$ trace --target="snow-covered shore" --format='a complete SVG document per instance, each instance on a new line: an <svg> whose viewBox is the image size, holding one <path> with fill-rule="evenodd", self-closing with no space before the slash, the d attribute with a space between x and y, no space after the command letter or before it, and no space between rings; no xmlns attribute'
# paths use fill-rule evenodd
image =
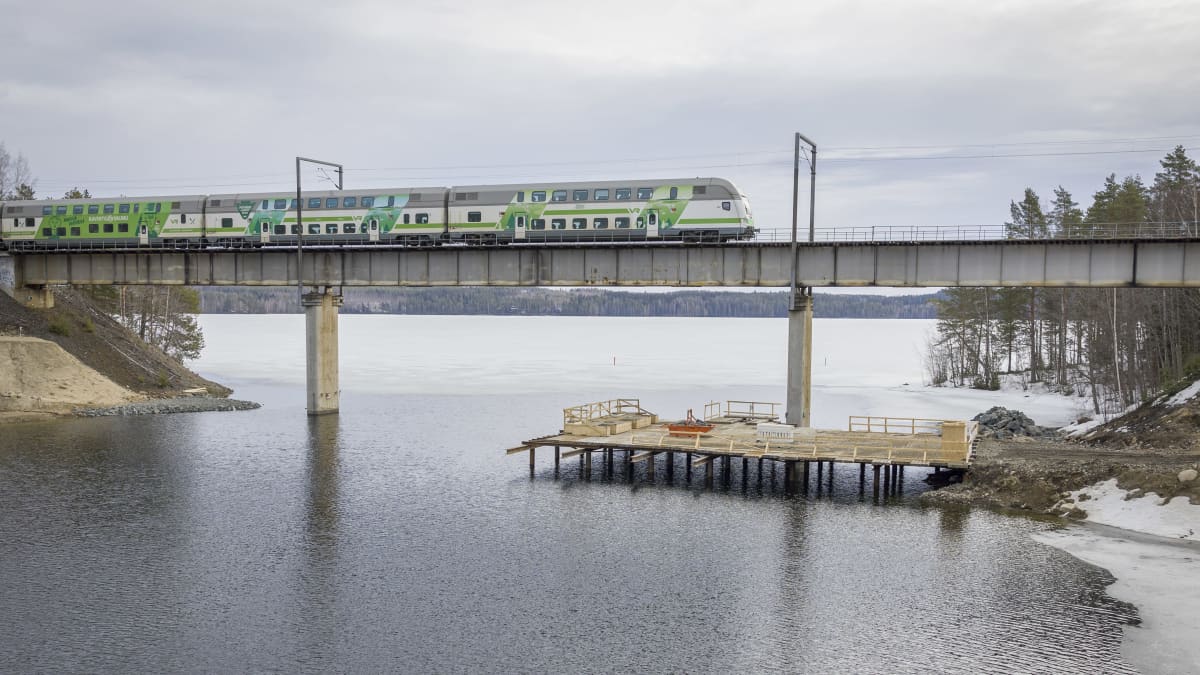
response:
<svg viewBox="0 0 1200 675"><path fill-rule="evenodd" d="M1178 496L1165 503L1159 495L1153 492L1138 495L1119 488L1117 479L1113 478L1091 486L1073 491L1061 504L1067 504L1070 508L1084 510L1088 522L1166 538L1200 542L1200 505L1192 504L1188 497Z"/></svg>
<svg viewBox="0 0 1200 675"><path fill-rule="evenodd" d="M1200 673L1200 546L1197 542L1162 538L1102 525L1072 524L1066 528L1033 535L1036 540L1065 551L1083 561L1109 571L1117 580L1107 590L1112 597L1136 605L1142 625L1126 627L1122 653L1126 661L1145 673Z"/></svg>
<svg viewBox="0 0 1200 675"><path fill-rule="evenodd" d="M1192 504L1188 497L1178 496L1166 502L1154 492L1130 495L1114 478L1072 492L1063 502L1086 513L1086 523L1073 525L1062 530L1036 534L1035 540L1061 549L1090 564L1104 568L1117 579L1107 592L1113 597L1136 605L1143 624L1126 628L1122 652L1126 660L1144 672L1165 673L1200 673L1200 505Z"/></svg>

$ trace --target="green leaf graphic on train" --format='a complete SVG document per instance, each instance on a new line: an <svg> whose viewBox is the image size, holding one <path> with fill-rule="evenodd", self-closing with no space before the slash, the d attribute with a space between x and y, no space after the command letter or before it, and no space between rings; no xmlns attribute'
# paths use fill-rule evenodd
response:
<svg viewBox="0 0 1200 675"><path fill-rule="evenodd" d="M508 204L502 214L500 220L496 225L495 229L502 230L514 230L516 226L516 220L518 216L525 216L525 227L529 227L532 220L541 218L547 206L547 202L517 202L514 197L513 201Z"/></svg>
<svg viewBox="0 0 1200 675"><path fill-rule="evenodd" d="M658 213L660 221L659 229L665 229L677 224L693 195L693 189L691 185L685 186L662 186L655 188L653 195L647 203L646 210L652 210Z"/></svg>
<svg viewBox="0 0 1200 675"><path fill-rule="evenodd" d="M401 229L398 223L403 209L409 201L409 195L403 194L401 195L386 195L376 197L372 206L368 210L363 222L367 223L378 220L380 233L387 233L395 229Z"/></svg>

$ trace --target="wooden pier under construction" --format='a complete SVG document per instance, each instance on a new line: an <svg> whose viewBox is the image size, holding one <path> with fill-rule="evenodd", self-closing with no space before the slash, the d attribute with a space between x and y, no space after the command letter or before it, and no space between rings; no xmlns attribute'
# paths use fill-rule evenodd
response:
<svg viewBox="0 0 1200 675"><path fill-rule="evenodd" d="M702 418L673 421L660 420L659 416L642 408L639 399L627 397L564 408L562 429L558 433L531 439L507 450L508 455L526 452L533 472L538 448L553 448L556 470L564 459L578 456L586 474L591 475L592 454L599 452L611 475L616 453L624 450L628 470L645 461L647 476L653 478L657 455L664 454L666 475L671 476L676 464L675 453L683 453L689 480L694 468L704 468L706 481L711 485L716 461L724 462L727 473L731 460L742 459L744 472L755 459L761 472L764 461L784 463L785 483L808 482L811 463L816 462L819 475L826 462L832 475L833 463L858 464L862 480L871 465L877 491L882 470L884 486L896 484L905 467L963 470L972 462L979 423L970 421L850 415L846 430L817 429L779 424L779 404L745 401L706 404Z"/></svg>

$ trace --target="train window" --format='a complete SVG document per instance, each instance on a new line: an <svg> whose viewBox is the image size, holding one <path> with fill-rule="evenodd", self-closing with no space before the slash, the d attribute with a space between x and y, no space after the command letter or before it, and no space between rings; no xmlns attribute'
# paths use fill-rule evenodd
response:
<svg viewBox="0 0 1200 675"><path fill-rule="evenodd" d="M343 208L355 208L357 205L357 197L345 197L343 200Z"/></svg>
<svg viewBox="0 0 1200 675"><path fill-rule="evenodd" d="M554 190L552 194L552 201L557 202L565 202L567 199L567 190Z"/></svg>
<svg viewBox="0 0 1200 675"><path fill-rule="evenodd" d="M27 217L25 220L26 227L32 228L36 227L35 223L35 219L32 217Z"/></svg>
<svg viewBox="0 0 1200 675"><path fill-rule="evenodd" d="M670 187L670 194L669 198L673 200L678 198L678 187Z"/></svg>
<svg viewBox="0 0 1200 675"><path fill-rule="evenodd" d="M290 233L297 236L301 234L301 229L299 224L292 224L290 227Z"/></svg>
<svg viewBox="0 0 1200 675"><path fill-rule="evenodd" d="M297 200L293 198L293 199L290 200L288 209L295 210L297 207Z"/></svg>
<svg viewBox="0 0 1200 675"><path fill-rule="evenodd" d="M261 209L265 210L269 209L269 200L267 199L263 199L261 203Z"/></svg>
<svg viewBox="0 0 1200 675"><path fill-rule="evenodd" d="M519 202L524 202L525 195L525 191L518 191L516 197L516 201Z"/></svg>
<svg viewBox="0 0 1200 675"><path fill-rule="evenodd" d="M64 227L60 227L56 228L56 235L60 237L65 236L66 236L66 228Z"/></svg>
<svg viewBox="0 0 1200 675"><path fill-rule="evenodd" d="M693 195L702 195L706 194L706 186L693 186Z"/></svg>
<svg viewBox="0 0 1200 675"><path fill-rule="evenodd" d="M595 200L601 201L610 199L609 198L610 193L609 189L596 189L594 195Z"/></svg>
<svg viewBox="0 0 1200 675"><path fill-rule="evenodd" d="M351 223L345 223L343 226L342 232L346 234L355 234L356 230L355 224Z"/></svg>
<svg viewBox="0 0 1200 675"><path fill-rule="evenodd" d="M551 224L551 229L556 230L561 230L566 229L566 223L565 219L552 219Z"/></svg>
<svg viewBox="0 0 1200 675"><path fill-rule="evenodd" d="M586 218L573 218L572 221L572 229L586 229L587 225L587 221Z"/></svg>
<svg viewBox="0 0 1200 675"><path fill-rule="evenodd" d="M334 223L326 224L326 234L338 234L339 229L338 224ZM351 224L350 227L354 227Z"/></svg>
<svg viewBox="0 0 1200 675"><path fill-rule="evenodd" d="M113 233L114 229L114 225L111 223L105 223L103 226L103 231L106 233Z"/></svg>
<svg viewBox="0 0 1200 675"><path fill-rule="evenodd" d="M585 190L574 190L572 199L575 201L586 201L588 198L588 190L584 189Z"/></svg>
<svg viewBox="0 0 1200 675"><path fill-rule="evenodd" d="M58 206L56 209L56 214L59 215L65 215L67 212L67 207L65 206Z"/></svg>
<svg viewBox="0 0 1200 675"><path fill-rule="evenodd" d="M636 219L636 229L645 229L645 222L644 217L638 216Z"/></svg>
<svg viewBox="0 0 1200 675"><path fill-rule="evenodd" d="M87 210L89 215L95 215L99 213L99 205L88 205Z"/></svg>
<svg viewBox="0 0 1200 675"><path fill-rule="evenodd" d="M615 191L615 199L620 200L629 200L631 197L631 188L617 188Z"/></svg>
<svg viewBox="0 0 1200 675"><path fill-rule="evenodd" d="M273 203L273 209L278 210L282 210L286 208L287 203L287 199L276 199ZM264 209L265 207L265 200L264 201Z"/></svg>
<svg viewBox="0 0 1200 675"><path fill-rule="evenodd" d="M81 235L81 231L80 227L76 226L72 226L71 229L71 236L79 236Z"/></svg>
<svg viewBox="0 0 1200 675"><path fill-rule="evenodd" d="M118 207L118 212L121 214L127 214L130 212L130 208L129 204L120 204Z"/></svg>
<svg viewBox="0 0 1200 675"><path fill-rule="evenodd" d="M481 212L477 211L472 211L467 213L467 222L476 223L481 222Z"/></svg>
<svg viewBox="0 0 1200 675"><path fill-rule="evenodd" d="M307 228L308 234L313 235L319 235L321 232L321 228L319 223L310 223Z"/></svg>
<svg viewBox="0 0 1200 675"><path fill-rule="evenodd" d="M325 208L338 208L338 199L335 197L331 197L326 199L325 204Z"/></svg>
<svg viewBox="0 0 1200 675"><path fill-rule="evenodd" d="M125 233L129 232L129 225L126 221L122 223L118 223L117 226L118 232Z"/></svg>
<svg viewBox="0 0 1200 675"><path fill-rule="evenodd" d="M594 229L608 229L609 222L608 218L595 218L593 221L593 225Z"/></svg>
<svg viewBox="0 0 1200 675"><path fill-rule="evenodd" d="M615 220L615 227L618 229L630 229L630 219L627 217L616 217Z"/></svg>
<svg viewBox="0 0 1200 675"><path fill-rule="evenodd" d="M88 226L88 232L94 234L99 232L99 223L90 223Z"/></svg>
<svg viewBox="0 0 1200 675"><path fill-rule="evenodd" d="M409 224L410 222L410 214L408 213L404 213L403 216L403 224Z"/></svg>
<svg viewBox="0 0 1200 675"><path fill-rule="evenodd" d="M546 191L533 191L530 195L530 201L535 202L546 202Z"/></svg>
<svg viewBox="0 0 1200 675"><path fill-rule="evenodd" d="M105 204L103 207L103 214L110 215L114 213L114 204Z"/></svg>
<svg viewBox="0 0 1200 675"><path fill-rule="evenodd" d="M187 215L182 213L180 215L180 223L182 224L186 224Z"/></svg>
<svg viewBox="0 0 1200 675"><path fill-rule="evenodd" d="M176 201L171 203L171 208L173 209L177 209L181 208L181 202Z"/></svg>
<svg viewBox="0 0 1200 675"><path fill-rule="evenodd" d="M387 202L387 206L390 207L394 207L395 205L395 196L388 196Z"/></svg>
<svg viewBox="0 0 1200 675"><path fill-rule="evenodd" d="M48 237L52 236L52 228L46 227L47 228L43 228L42 233L43 236Z"/></svg>
<svg viewBox="0 0 1200 675"><path fill-rule="evenodd" d="M221 220L221 228L233 228L233 217L223 217Z"/></svg>
<svg viewBox="0 0 1200 675"><path fill-rule="evenodd" d="M133 211L134 213L138 213L140 208L140 203L134 203L133 206Z"/></svg>
<svg viewBox="0 0 1200 675"><path fill-rule="evenodd" d="M42 212L42 216L47 216L52 215L53 209L51 206L44 206Z"/></svg>
<svg viewBox="0 0 1200 675"><path fill-rule="evenodd" d="M286 234L287 230L286 225L282 224L278 224L273 227L274 234L279 235ZM270 232L271 228L265 221L261 224Z"/></svg>
<svg viewBox="0 0 1200 675"><path fill-rule="evenodd" d="M729 201L723 201L721 204L721 208L726 211L730 211L731 209L731 202Z"/></svg>
<svg viewBox="0 0 1200 675"><path fill-rule="evenodd" d="M545 219L532 219L530 222L530 229L537 230L545 230Z"/></svg>
<svg viewBox="0 0 1200 675"><path fill-rule="evenodd" d="M362 208L369 208L373 207L374 201L374 196L367 196L362 198L361 203Z"/></svg>
<svg viewBox="0 0 1200 675"><path fill-rule="evenodd" d="M310 198L307 200L307 204L306 208L313 209L320 209L322 204L322 199L318 197L314 198Z"/></svg>
<svg viewBox="0 0 1200 675"><path fill-rule="evenodd" d="M72 211L73 215L79 215L83 214L84 210L83 205L76 205L72 207Z"/></svg>
<svg viewBox="0 0 1200 675"><path fill-rule="evenodd" d="M645 187L638 187L637 190L637 198L640 200L647 200L652 198L653 194L653 188Z"/></svg>
<svg viewBox="0 0 1200 675"><path fill-rule="evenodd" d="M429 221L429 217L428 213L416 213L416 224L427 224Z"/></svg>
<svg viewBox="0 0 1200 675"><path fill-rule="evenodd" d="M213 199L215 200L211 200L210 205L215 207L221 205L221 200L219 199Z"/></svg>

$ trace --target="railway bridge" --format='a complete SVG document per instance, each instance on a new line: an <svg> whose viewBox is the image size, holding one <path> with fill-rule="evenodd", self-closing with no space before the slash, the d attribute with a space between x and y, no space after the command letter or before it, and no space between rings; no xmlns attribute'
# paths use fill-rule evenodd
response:
<svg viewBox="0 0 1200 675"><path fill-rule="evenodd" d="M230 250L80 250L2 254L0 273L7 291L30 306L52 306L52 285L76 284L298 286L301 290L307 330L307 410L312 416L339 410L337 320L342 288L370 286L534 286L793 287L794 303L790 304L786 418L789 423L808 427L809 415L813 287L1200 287L1200 233L1180 229L1125 232L1106 238L1093 231L1075 239L1005 239L980 231L903 228L899 233L875 227L822 231L822 240L797 244L772 239L706 244L643 242L550 243L485 247L450 246L423 248L319 247Z"/></svg>

